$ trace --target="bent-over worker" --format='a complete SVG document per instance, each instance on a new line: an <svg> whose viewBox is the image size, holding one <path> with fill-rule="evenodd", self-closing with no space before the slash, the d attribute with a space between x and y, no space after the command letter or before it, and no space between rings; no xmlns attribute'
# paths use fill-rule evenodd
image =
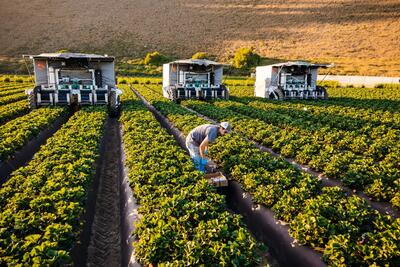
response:
<svg viewBox="0 0 400 267"><path fill-rule="evenodd" d="M208 149L209 144L213 142L218 136L222 136L226 134L231 132L231 125L227 122L222 122L218 125L208 124L201 125L193 129L188 135L186 139L186 146L189 151L191 159L194 162L195 168L201 171L205 171L206 156Z"/></svg>

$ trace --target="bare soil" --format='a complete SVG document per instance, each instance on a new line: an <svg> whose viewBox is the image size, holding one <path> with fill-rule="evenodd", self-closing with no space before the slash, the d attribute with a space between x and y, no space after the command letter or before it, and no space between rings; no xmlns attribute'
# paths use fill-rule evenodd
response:
<svg viewBox="0 0 400 267"><path fill-rule="evenodd" d="M121 151L119 131L119 125L117 119L112 118L109 123L105 132L106 136L104 142L105 146L104 151L104 156L101 163L100 174L100 178L98 192L96 200L95 212L88 251L87 266L121 266L121 210L120 195L121 173Z"/></svg>
<svg viewBox="0 0 400 267"><path fill-rule="evenodd" d="M205 0L201 1L189 0L118 0L114 1L98 0L62 0L58 1L40 0L15 0L13 1L0 1L0 55L16 56L25 53L36 53L64 49L106 53L122 57L139 57L150 51L156 50L179 57L187 57L198 51L205 51L224 59L235 49L242 46L252 46L265 57L287 59L304 59L338 63L336 73L370 75L400 76L400 2L396 0L301 0Z"/></svg>

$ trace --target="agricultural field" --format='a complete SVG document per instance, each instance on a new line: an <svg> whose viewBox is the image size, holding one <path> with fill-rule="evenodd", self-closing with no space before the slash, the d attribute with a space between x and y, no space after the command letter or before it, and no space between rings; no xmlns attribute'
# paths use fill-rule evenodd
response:
<svg viewBox="0 0 400 267"><path fill-rule="evenodd" d="M74 113L68 107L46 107L30 110L24 90L33 87L27 77L0 76L0 167L20 157L21 152L33 143L39 143L38 148L9 174L0 173L0 266L23 266L120 265L138 263L144 266L278 266L287 251L280 249L271 235L260 236L264 229L253 230L254 223L264 226L262 222L250 222L250 214L268 215L274 229L279 227L281 235L293 241L285 244L296 253L314 255L319 266L400 266L400 91L395 85L378 88L344 88L333 86L328 88L329 101L274 101L253 97L253 78L229 77L223 81L230 87L230 100L213 101L185 100L178 104L163 98L161 78L133 77L118 77L118 87L123 91L121 115L117 118L109 117L105 106L83 107ZM202 123L229 121L233 127L233 133L219 138L210 146L209 156L230 180L226 191L211 186L200 171L196 170L180 141L195 127ZM236 203L230 192L232 184L238 184L243 192ZM245 213L238 207L244 199L252 201L251 208ZM44 140L38 138L51 127L52 131Z"/></svg>
<svg viewBox="0 0 400 267"><path fill-rule="evenodd" d="M336 64L335 74L353 75L400 76L400 52L398 48L400 27L399 17L400 5L398 0L365 1L343 0L338 1L324 0L306 0L300 1L274 0L202 0L136 1L133 5L131 0L108 1L104 0L86 0L84 6L79 0L70 0L63 2L62 6L56 2L49 3L41 0L30 1L3 1L0 6L0 69L13 70L6 65L9 57L20 60L20 55L28 51L33 54L48 51L67 49L71 51L96 51L114 55L120 58L141 58L148 52L157 51L180 58L186 58L199 51L204 51L228 63L232 51L240 47L254 47L261 56L274 60L302 59ZM31 16L32 12L42 12L50 16ZM79 23L71 24L80 14ZM179 19L170 19L185 17L185 22ZM25 68L22 62L21 69Z"/></svg>
<svg viewBox="0 0 400 267"><path fill-rule="evenodd" d="M365 129L358 125L346 124L346 121L320 120L325 116L312 112L307 120L299 116L305 107L312 110L312 102L305 102L304 104L266 101L250 97L250 88L236 87L231 92L233 101L218 101L211 103L194 100L183 101L180 106L162 98L160 86L143 84L134 87L186 135L194 126L208 122L183 107L188 107L217 121L230 121L238 135L231 135L212 146L210 154L232 178L240 182L244 190L252 194L255 202L273 210L276 217L290 224L290 233L299 243L323 252L324 261L332 266L342 263L367 264L387 264L398 262L398 241L399 221L381 215L362 199L354 195L350 196L339 187L324 187L319 178L295 169L280 157L272 158L266 153L261 152L249 139L270 147L284 157L294 157L299 163L308 164L317 171L322 171L331 178L341 180L344 186L361 190L376 201L390 201L392 206L399 208L400 177L399 172L399 136L395 118L383 126L375 124L365 125ZM381 242L382 232L394 234L389 246L379 252L376 246ZM287 112L273 112L274 108L254 109L252 105L255 101L278 108L285 106ZM368 236L369 242L364 246L357 245L363 242L363 234ZM378 225L386 225L385 230L376 228ZM347 244L345 249L339 246L343 241ZM358 136L365 142L364 147L360 144ZM370 261L370 253L375 253L374 260ZM334 105L340 105L340 100L333 100ZM377 132L373 132L373 127L378 128ZM330 114L338 114L333 109ZM388 92L389 97L396 93ZM369 229L366 233L363 229Z"/></svg>

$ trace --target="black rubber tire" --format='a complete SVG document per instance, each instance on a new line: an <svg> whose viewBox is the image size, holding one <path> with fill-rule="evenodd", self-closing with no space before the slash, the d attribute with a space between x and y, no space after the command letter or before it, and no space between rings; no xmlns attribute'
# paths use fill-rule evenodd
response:
<svg viewBox="0 0 400 267"><path fill-rule="evenodd" d="M324 94L324 95L323 99L326 100L327 100L329 96L328 97L328 93L326 89L327 88L322 88L322 90Z"/></svg>
<svg viewBox="0 0 400 267"><path fill-rule="evenodd" d="M277 94L278 98L276 98L276 97L272 92L269 96L269 99L278 100L283 100L285 98L283 90L280 88L279 88L274 92Z"/></svg>
<svg viewBox="0 0 400 267"><path fill-rule="evenodd" d="M229 100L229 92L228 88L224 85L222 85L222 87L225 92L225 100Z"/></svg>
<svg viewBox="0 0 400 267"><path fill-rule="evenodd" d="M118 104L117 103L117 96L115 91L110 91L109 96L108 102L109 116L112 117L118 117L120 112L120 109Z"/></svg>
<svg viewBox="0 0 400 267"><path fill-rule="evenodd" d="M319 99L327 100L328 98L328 94L326 88L325 88L321 86L317 86L317 91L324 94L324 96Z"/></svg>
<svg viewBox="0 0 400 267"><path fill-rule="evenodd" d="M174 98L172 99L170 99L173 103L178 104L180 104L182 100L183 99Z"/></svg>
<svg viewBox="0 0 400 267"><path fill-rule="evenodd" d="M33 91L29 93L28 97L29 105L30 109L35 109L37 106L37 100L35 90L33 90Z"/></svg>

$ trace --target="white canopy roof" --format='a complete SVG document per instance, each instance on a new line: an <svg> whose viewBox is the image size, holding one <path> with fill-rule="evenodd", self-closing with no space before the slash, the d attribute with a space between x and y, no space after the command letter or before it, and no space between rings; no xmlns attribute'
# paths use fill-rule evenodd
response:
<svg viewBox="0 0 400 267"><path fill-rule="evenodd" d="M72 53L67 52L63 53L44 53L37 55L32 55L29 57L34 58L52 58L69 59L73 58L80 59L95 59L109 61L113 61L114 59L114 57L110 57L106 55L89 54L77 53Z"/></svg>
<svg viewBox="0 0 400 267"><path fill-rule="evenodd" d="M280 63L269 65L267 66L278 67L282 67L299 66L316 67L331 67L331 64L317 64L304 61L290 61L288 62Z"/></svg>
<svg viewBox="0 0 400 267"><path fill-rule="evenodd" d="M183 64L198 65L211 66L209 65L220 66L224 66L225 64L220 63L213 61L205 59L186 59L182 60L178 60L168 63L169 64Z"/></svg>

